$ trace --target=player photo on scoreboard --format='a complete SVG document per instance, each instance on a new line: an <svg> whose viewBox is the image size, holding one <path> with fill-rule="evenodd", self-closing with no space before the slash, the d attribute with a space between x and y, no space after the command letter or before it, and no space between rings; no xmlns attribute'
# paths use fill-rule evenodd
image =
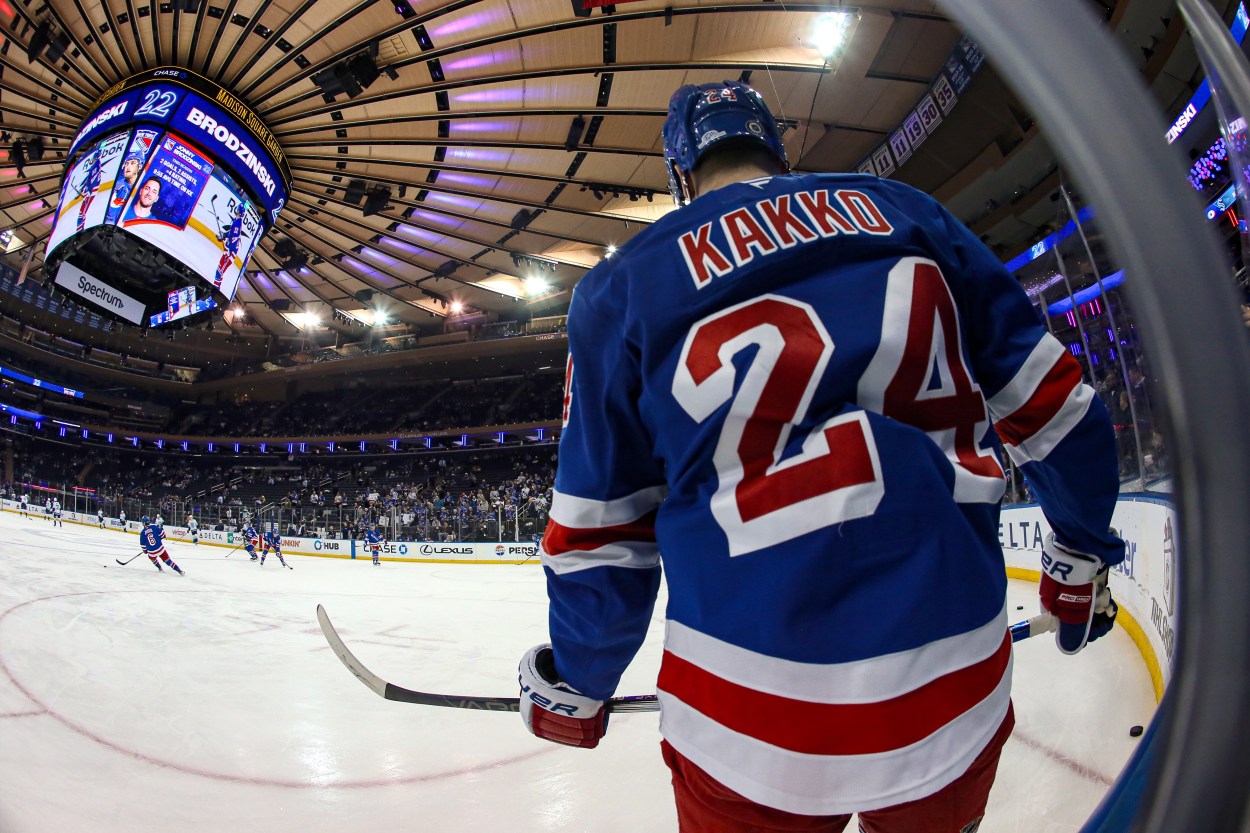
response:
<svg viewBox="0 0 1250 833"><path fill-rule="evenodd" d="M105 137L95 144L88 147L70 168L64 178L53 227L46 250L51 253L59 244L73 235L99 225L105 221L109 195L114 185L131 132L126 130Z"/></svg>
<svg viewBox="0 0 1250 833"><path fill-rule="evenodd" d="M139 178L147 162L160 131L147 128L139 128L135 132L123 158L120 171L120 175L116 177L106 213L105 222L116 224L128 199L135 191L139 184Z"/></svg>
<svg viewBox="0 0 1250 833"><path fill-rule="evenodd" d="M160 141L147 166L140 176L138 184L121 216L122 227L135 232L141 237L149 237L141 230L146 228L154 234L164 227L177 232L185 230L199 197L212 173L215 162L173 134L166 134ZM166 251L176 254L178 249L162 246ZM149 238L151 242L161 245L161 240Z"/></svg>

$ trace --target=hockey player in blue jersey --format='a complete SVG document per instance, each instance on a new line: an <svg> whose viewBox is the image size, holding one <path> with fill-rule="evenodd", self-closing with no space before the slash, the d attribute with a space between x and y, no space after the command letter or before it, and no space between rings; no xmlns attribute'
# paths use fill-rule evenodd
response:
<svg viewBox="0 0 1250 833"><path fill-rule="evenodd" d="M121 174L115 182L113 192L106 210L105 223L115 224L132 192L137 184L139 175L145 160L145 156L143 152L133 150L124 158ZM142 139L134 139L137 144Z"/></svg>
<svg viewBox="0 0 1250 833"><path fill-rule="evenodd" d="M372 554L372 562L375 566L380 565L380 551L383 544L386 543L386 538L380 531L376 523L370 525L370 529L366 530L363 536L366 548Z"/></svg>
<svg viewBox="0 0 1250 833"><path fill-rule="evenodd" d="M237 255L242 238L243 222L246 212L247 202L240 202L235 205L230 225L218 235L218 241L223 244L223 253L220 258L214 279L214 286L220 288L225 274Z"/></svg>
<svg viewBox="0 0 1250 833"><path fill-rule="evenodd" d="M180 575L185 575L184 571L175 563L171 559L164 546L164 531L155 524L150 522L148 516L142 516L141 521L143 526L139 534L141 545L145 553L158 571L163 571L158 558Z"/></svg>
<svg viewBox="0 0 1250 833"><path fill-rule="evenodd" d="M101 150L96 148L89 154L86 171L78 188L80 199L79 211L76 221L76 233L84 230L87 213L102 183Z"/></svg>
<svg viewBox="0 0 1250 833"><path fill-rule="evenodd" d="M256 551L256 547L260 545L260 538L253 526L251 520L244 520L241 532L244 539L244 549L249 555L251 561L258 561L259 557Z"/></svg>
<svg viewBox="0 0 1250 833"><path fill-rule="evenodd" d="M528 729L543 739L585 748L596 746L608 726L603 707L647 633L663 567L668 588L665 651L658 679L663 756L671 771L682 833L842 829L854 812L867 833L955 833L977 829L1012 720L1005 564L996 533L1004 483L999 440L1028 478L1054 533L1044 550L1040 605L1059 619L1058 648L1072 654L1111 629L1116 610L1107 587L1107 569L1123 559L1123 542L1108 530L1118 488L1115 441L1109 418L1070 354L1042 325L1021 287L975 236L930 197L904 184L859 174L790 175L777 123L756 91L729 82L682 87L672 98L663 133L671 189L678 206L588 273L574 292L568 319L570 351L556 488L540 552L548 581L550 644L532 648L520 663L521 714Z"/></svg>
<svg viewBox="0 0 1250 833"><path fill-rule="evenodd" d="M284 560L281 550L281 537L279 533L276 529L269 529L263 535L263 549L260 558L260 564L263 566L265 558L272 547L275 554L284 567L288 566Z"/></svg>

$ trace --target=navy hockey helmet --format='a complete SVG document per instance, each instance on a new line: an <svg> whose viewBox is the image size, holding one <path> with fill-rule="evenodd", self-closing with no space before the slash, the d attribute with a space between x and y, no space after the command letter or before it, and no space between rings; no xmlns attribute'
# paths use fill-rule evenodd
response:
<svg viewBox="0 0 1250 833"><path fill-rule="evenodd" d="M719 143L734 140L748 140L760 143L788 168L788 161L777 122L759 93L737 81L724 81L697 85L684 85L672 95L663 129L664 152L670 192L679 207L687 201L677 169L687 173L694 169L704 155Z"/></svg>
<svg viewBox="0 0 1250 833"><path fill-rule="evenodd" d="M150 521L149 517L147 515L143 515L140 520L143 525L148 525Z"/></svg>

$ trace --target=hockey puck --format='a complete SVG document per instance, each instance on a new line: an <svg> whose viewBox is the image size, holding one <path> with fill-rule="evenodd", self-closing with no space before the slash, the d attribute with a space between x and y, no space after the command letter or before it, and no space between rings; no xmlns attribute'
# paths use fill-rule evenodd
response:
<svg viewBox="0 0 1250 833"><path fill-rule="evenodd" d="M1018 605L1016 609L1019 611L1023 610L1025 608L1021 605Z"/></svg>
<svg viewBox="0 0 1250 833"><path fill-rule="evenodd" d="M1135 725L1130 728L1129 733L1130 737L1140 737L1144 732L1144 728L1140 725Z"/></svg>

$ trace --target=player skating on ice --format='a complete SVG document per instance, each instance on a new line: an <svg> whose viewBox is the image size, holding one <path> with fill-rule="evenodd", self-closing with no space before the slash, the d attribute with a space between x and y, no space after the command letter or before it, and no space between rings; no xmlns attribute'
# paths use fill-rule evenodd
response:
<svg viewBox="0 0 1250 833"><path fill-rule="evenodd" d="M164 521L159 511L154 522L157 527L161 529L163 534Z"/></svg>
<svg viewBox="0 0 1250 833"><path fill-rule="evenodd" d="M180 575L185 575L185 571L172 561L164 546L164 531L154 523L150 523L148 516L144 516L140 519L143 527L140 532L140 543L145 553L158 571L163 571L158 558Z"/></svg>
<svg viewBox="0 0 1250 833"><path fill-rule="evenodd" d="M90 153L88 159L88 166L81 183L78 187L79 195L81 199L76 224L76 232L84 231L87 212L96 195L102 183L101 152L98 148Z"/></svg>
<svg viewBox="0 0 1250 833"><path fill-rule="evenodd" d="M655 222L581 280L568 311L569 367L558 472L541 556L547 579L551 644L533 648L520 663L521 717L534 735L563 744L594 748L607 728L604 705L646 636L663 569L668 589L665 653L657 681L664 758L671 770L681 831L842 830L854 812L867 833L964 833L977 829L1013 719L1005 567L996 529L1005 483L994 430L1027 476L1055 534L1044 547L1041 605L1059 619L1058 647L1071 654L1110 630L1117 610L1106 588L1107 568L1123 559L1123 542L1108 530L1118 488L1115 439L1109 417L1064 346L1045 331L1022 288L982 243L932 198L896 181L849 174L790 175L776 122L759 95L739 82L682 87L672 98L663 133L671 190L680 208Z"/></svg>
<svg viewBox="0 0 1250 833"><path fill-rule="evenodd" d="M244 538L244 549L249 555L251 561L257 561L259 557L256 551L256 547L260 545L260 538L253 526L251 520L243 520L243 528L241 532Z"/></svg>
<svg viewBox="0 0 1250 833"><path fill-rule="evenodd" d="M20 517L30 518L29 507L30 502L28 493L22 493L20 500Z"/></svg>
<svg viewBox="0 0 1250 833"><path fill-rule="evenodd" d="M233 210L230 225L218 235L218 241L223 244L224 250L215 273L214 286L219 289L226 272L235 259L241 242L243 229L243 221L247 206L247 202L238 202Z"/></svg>
<svg viewBox="0 0 1250 833"><path fill-rule="evenodd" d="M189 533L192 539L192 543L198 546L198 541L199 525L198 520L192 516L188 516L186 525Z"/></svg>
<svg viewBox="0 0 1250 833"><path fill-rule="evenodd" d="M261 566L263 566L265 558L272 547L275 554L284 567L288 566L283 558L281 550L281 537L279 533L276 529L270 529L264 533L264 544L260 559Z"/></svg>
<svg viewBox="0 0 1250 833"><path fill-rule="evenodd" d="M59 499L53 499L52 504L52 516L54 527L59 526L63 528L62 509Z"/></svg>
<svg viewBox="0 0 1250 833"><path fill-rule="evenodd" d="M121 527L124 532L126 528L126 515L124 510L119 510L119 522Z"/></svg>
<svg viewBox="0 0 1250 833"><path fill-rule="evenodd" d="M104 511L101 507L97 510L98 528L103 529L106 527Z"/></svg>
<svg viewBox="0 0 1250 833"><path fill-rule="evenodd" d="M372 562L375 566L380 565L380 551L383 544L386 543L386 538L380 531L376 523L370 525L369 529L365 531L363 538L365 543L366 549L372 554Z"/></svg>
<svg viewBox="0 0 1250 833"><path fill-rule="evenodd" d="M51 521L53 520L53 509L52 500L50 497L45 499L44 512L45 519Z"/></svg>

